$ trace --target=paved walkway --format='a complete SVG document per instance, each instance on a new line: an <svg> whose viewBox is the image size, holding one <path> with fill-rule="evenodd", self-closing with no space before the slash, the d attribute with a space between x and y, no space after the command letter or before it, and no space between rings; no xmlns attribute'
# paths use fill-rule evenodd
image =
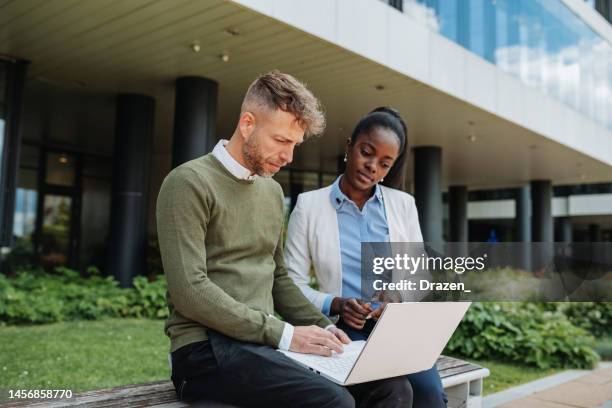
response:
<svg viewBox="0 0 612 408"><path fill-rule="evenodd" d="M483 407L522 408L612 408L612 364L604 363L598 369L591 371L570 371L546 378L496 394L486 397L483 403Z"/></svg>

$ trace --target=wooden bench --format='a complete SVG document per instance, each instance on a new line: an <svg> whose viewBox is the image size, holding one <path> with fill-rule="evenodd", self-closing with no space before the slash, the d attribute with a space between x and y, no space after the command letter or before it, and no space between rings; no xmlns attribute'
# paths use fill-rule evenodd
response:
<svg viewBox="0 0 612 408"><path fill-rule="evenodd" d="M190 405L177 400L173 385L170 381L165 380L150 383L98 390L77 394L72 399L57 400L20 401L2 405L3 408L14 407L55 408L76 406L80 407L113 408L136 407L173 408L187 407L234 408L229 405L209 402L202 402ZM482 404L483 378L489 375L488 369L451 357L441 356L436 363L444 387L449 399L449 408L480 408Z"/></svg>

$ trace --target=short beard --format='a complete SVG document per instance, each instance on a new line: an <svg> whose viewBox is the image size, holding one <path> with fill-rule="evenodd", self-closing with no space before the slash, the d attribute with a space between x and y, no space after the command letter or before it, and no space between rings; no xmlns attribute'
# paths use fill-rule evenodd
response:
<svg viewBox="0 0 612 408"><path fill-rule="evenodd" d="M242 153L245 161L250 170L259 176L268 178L273 176L275 173L266 172L264 169L265 160L261 153L259 148L259 144L256 139L257 139L256 135L252 135L244 144L242 149Z"/></svg>

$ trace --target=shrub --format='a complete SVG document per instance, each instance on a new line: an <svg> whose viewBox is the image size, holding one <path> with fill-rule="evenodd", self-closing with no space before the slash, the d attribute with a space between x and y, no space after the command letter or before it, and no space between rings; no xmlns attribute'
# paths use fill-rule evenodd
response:
<svg viewBox="0 0 612 408"><path fill-rule="evenodd" d="M166 283L162 275L150 283L144 276L135 278L133 288L120 288L117 281L112 277L101 277L97 269L88 269L89 278L84 278L76 271L62 267L56 267L51 274L39 269L23 270L12 279L0 274L0 322L11 324L39 324L70 320L87 319L92 320L107 317L131 317L164 318L168 315L165 299Z"/></svg>
<svg viewBox="0 0 612 408"><path fill-rule="evenodd" d="M530 303L473 303L446 347L447 352L474 358L485 358L533 365L543 369L571 367L576 368L592 368L598 360L598 356L593 350L594 338L583 329L575 326L571 322L564 314L558 311L544 311L539 305Z"/></svg>
<svg viewBox="0 0 612 408"><path fill-rule="evenodd" d="M612 302L571 302L567 303L558 303L559 310L566 315L569 320L576 326L580 327L588 331L594 336L598 338L612 336Z"/></svg>

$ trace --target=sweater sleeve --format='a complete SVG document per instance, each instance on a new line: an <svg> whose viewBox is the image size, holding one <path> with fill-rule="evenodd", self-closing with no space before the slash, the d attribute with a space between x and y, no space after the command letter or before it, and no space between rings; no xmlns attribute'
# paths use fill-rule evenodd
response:
<svg viewBox="0 0 612 408"><path fill-rule="evenodd" d="M195 172L189 168L179 167L171 172L163 182L157 201L157 227L163 266L167 281L170 298L176 310L183 316L235 339L278 347L285 323L276 318L237 301L208 278L207 271L205 240L210 213L209 200L204 186Z"/></svg>

